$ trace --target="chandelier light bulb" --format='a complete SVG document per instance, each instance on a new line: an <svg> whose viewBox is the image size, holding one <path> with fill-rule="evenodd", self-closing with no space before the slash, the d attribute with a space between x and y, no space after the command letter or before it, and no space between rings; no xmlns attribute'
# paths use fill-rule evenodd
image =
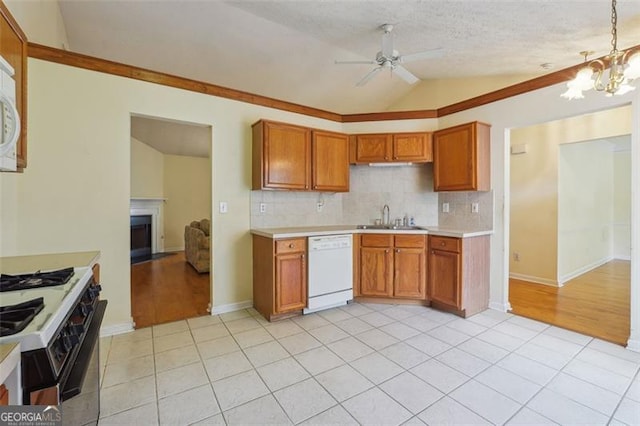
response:
<svg viewBox="0 0 640 426"><path fill-rule="evenodd" d="M630 81L640 77L640 51L630 56L627 62L627 67L624 73L625 78Z"/></svg>
<svg viewBox="0 0 640 426"><path fill-rule="evenodd" d="M616 0L611 0L611 19L612 29L611 52L605 58L593 60L578 71L574 79L567 83L568 90L560 96L569 99L579 99L584 97L582 92L593 88L598 91L605 92L605 96L623 95L636 89L628 83L640 77L640 51L624 50L617 50L617 21ZM584 51L579 53L584 57L586 64L588 55L593 51Z"/></svg>

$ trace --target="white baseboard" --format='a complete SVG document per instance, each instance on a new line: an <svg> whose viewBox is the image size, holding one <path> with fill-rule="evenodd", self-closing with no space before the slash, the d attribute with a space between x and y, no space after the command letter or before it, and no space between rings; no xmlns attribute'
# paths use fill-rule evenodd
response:
<svg viewBox="0 0 640 426"><path fill-rule="evenodd" d="M636 352L640 352L640 340L632 339L630 338L627 342L626 350L627 349Z"/></svg>
<svg viewBox="0 0 640 426"><path fill-rule="evenodd" d="M608 257L600 259L590 264L584 266L568 274L561 276L559 282L559 286L561 286L572 279L577 277L592 270L609 262L614 258L608 255Z"/></svg>
<svg viewBox="0 0 640 426"><path fill-rule="evenodd" d="M629 261L631 260L631 256L629 255L630 256L622 255L624 256L614 255L613 260L620 260Z"/></svg>
<svg viewBox="0 0 640 426"><path fill-rule="evenodd" d="M104 337L116 335L130 332L134 331L134 324L132 320L130 322L106 326L102 326L100 330L100 337Z"/></svg>
<svg viewBox="0 0 640 426"><path fill-rule="evenodd" d="M500 302L490 302L489 305L489 309L496 310L502 312L507 312L511 310L512 308L509 302L504 303Z"/></svg>
<svg viewBox="0 0 640 426"><path fill-rule="evenodd" d="M522 274L510 272L509 277L510 278L541 284L554 287L561 287L562 285L556 281L550 279Z"/></svg>
<svg viewBox="0 0 640 426"><path fill-rule="evenodd" d="M216 315L236 311L253 307L253 300L246 300L246 301L216 306L213 307L211 314Z"/></svg>
<svg viewBox="0 0 640 426"><path fill-rule="evenodd" d="M166 253L173 252L177 252L184 251L184 247L168 247L170 248L165 248L164 251Z"/></svg>

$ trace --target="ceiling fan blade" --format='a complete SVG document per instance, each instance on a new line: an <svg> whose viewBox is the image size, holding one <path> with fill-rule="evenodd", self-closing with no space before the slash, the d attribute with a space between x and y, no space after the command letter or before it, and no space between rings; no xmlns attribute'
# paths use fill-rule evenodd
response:
<svg viewBox="0 0 640 426"><path fill-rule="evenodd" d="M407 82L407 83L412 84L416 83L420 79L414 75L405 68L400 65L395 65L392 69L393 72Z"/></svg>
<svg viewBox="0 0 640 426"><path fill-rule="evenodd" d="M375 61L370 60L368 61L343 61L335 60L334 63L337 64L369 64L373 65L378 63Z"/></svg>
<svg viewBox="0 0 640 426"><path fill-rule="evenodd" d="M390 28L393 28L389 25L384 25L383 28L384 31L382 37L382 48L381 52L383 57L387 58L391 58L393 55L393 35Z"/></svg>
<svg viewBox="0 0 640 426"><path fill-rule="evenodd" d="M417 53L406 55L401 55L398 59L401 63L405 63L422 60L441 56L445 51L441 48L433 49Z"/></svg>
<svg viewBox="0 0 640 426"><path fill-rule="evenodd" d="M363 86L376 75L382 70L382 67L376 67L371 71L364 76L356 85L357 87L361 87Z"/></svg>

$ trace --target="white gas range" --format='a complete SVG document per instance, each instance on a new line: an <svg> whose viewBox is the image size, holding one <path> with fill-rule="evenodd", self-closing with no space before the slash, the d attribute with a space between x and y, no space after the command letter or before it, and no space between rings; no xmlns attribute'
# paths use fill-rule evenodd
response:
<svg viewBox="0 0 640 426"><path fill-rule="evenodd" d="M100 290L96 252L77 257L72 254L50 255L14 258L0 258L0 330L2 334L0 344L20 342L22 403L28 405L62 405L63 424L96 424L99 416L99 331L107 303L99 297ZM50 268L62 266L66 262L84 265L58 269Z"/></svg>

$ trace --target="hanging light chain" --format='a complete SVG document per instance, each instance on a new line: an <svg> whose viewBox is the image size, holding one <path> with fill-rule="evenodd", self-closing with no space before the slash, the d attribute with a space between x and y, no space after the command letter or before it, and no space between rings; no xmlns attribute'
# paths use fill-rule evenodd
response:
<svg viewBox="0 0 640 426"><path fill-rule="evenodd" d="M617 13L616 6L617 2L616 0L612 0L611 20L612 28L611 32L612 36L611 44L612 46L612 53L617 51Z"/></svg>

